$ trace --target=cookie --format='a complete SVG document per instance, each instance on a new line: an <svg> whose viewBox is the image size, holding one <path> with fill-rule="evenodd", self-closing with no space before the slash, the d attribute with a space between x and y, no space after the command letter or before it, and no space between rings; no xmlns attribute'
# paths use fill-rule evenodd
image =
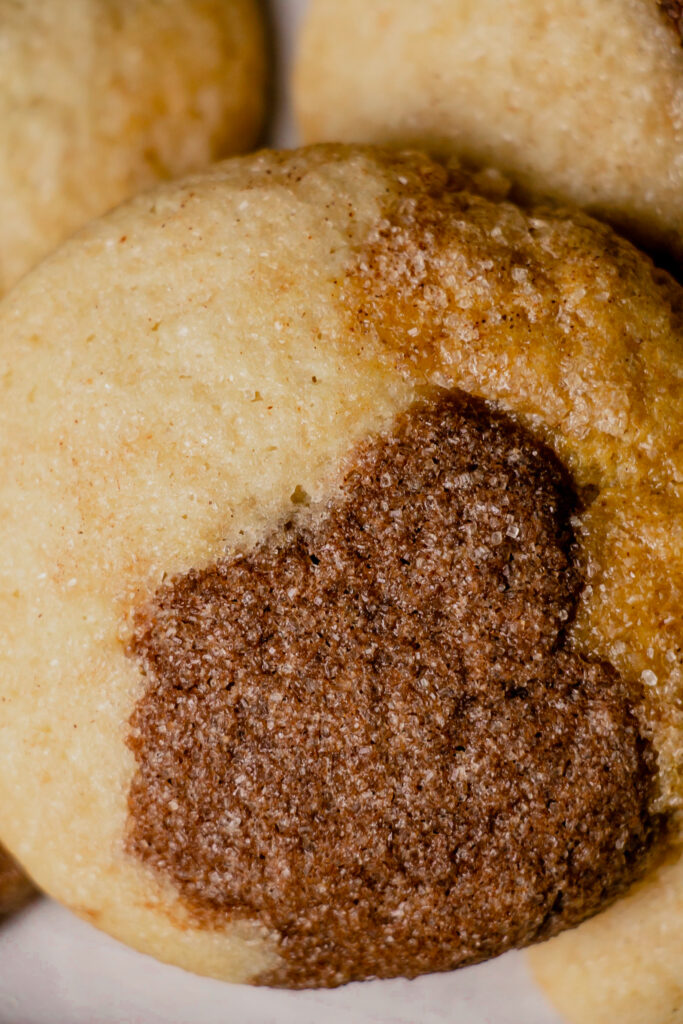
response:
<svg viewBox="0 0 683 1024"><path fill-rule="evenodd" d="M614 904L639 929L657 865L671 843L682 790L679 774L681 658L681 397L683 293L678 285L604 225L548 208L522 209L496 196L496 177L471 178L419 155L325 146L236 159L138 198L87 227L23 280L0 306L0 332L8 363L0 404L0 596L4 626L0 642L0 799L7 844L46 891L113 935L164 960L224 979L299 988L448 969L553 935Z"/></svg>
<svg viewBox="0 0 683 1024"><path fill-rule="evenodd" d="M258 136L263 122L265 58L262 19L256 0L162 0L156 3L107 0L0 0L0 226L0 294L42 257L82 224L156 181L198 168L215 158L250 148Z"/></svg>
<svg viewBox="0 0 683 1024"><path fill-rule="evenodd" d="M563 0L550 3L537 0L502 5L496 1L436 0L337 4L334 0L312 0L304 25L295 74L295 98L302 137L307 142L336 140L422 146L438 154L454 154L476 166L496 166L512 179L521 198L547 197L581 205L662 256L683 260L683 56L681 4L662 0Z"/></svg>

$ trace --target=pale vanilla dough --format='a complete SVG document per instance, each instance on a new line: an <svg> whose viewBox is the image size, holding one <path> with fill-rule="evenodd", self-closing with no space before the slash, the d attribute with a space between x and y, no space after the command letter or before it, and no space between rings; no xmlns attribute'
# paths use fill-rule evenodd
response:
<svg viewBox="0 0 683 1024"><path fill-rule="evenodd" d="M540 208L527 213L495 196L496 177L482 176L475 184L490 196L471 194L468 178L416 155L399 157L363 148L323 147L234 159L178 184L164 185L91 224L33 271L0 304L0 338L5 354L0 399L0 803L5 809L2 838L39 884L82 916L137 948L201 973L243 982L277 966L277 937L247 923L204 930L172 888L124 850L129 785L136 766L127 742L129 718L145 687L137 661L126 654L133 612L170 575L206 565L258 538L287 515L298 492L319 500L331 491L344 458L358 440L388 424L429 383L462 388L500 404L553 448L581 486L591 485L597 496L576 526L589 575L572 636L577 650L611 660L622 674L644 684L640 717L659 754L661 810L681 809L683 538L683 291L630 246L590 219ZM665 1022L679 1004L679 933L683 928L683 862L671 861L600 918L538 951L549 980L571 944L578 977L564 1010L585 1021L599 1020L605 990L613 1020ZM593 934L600 928L600 960L594 958ZM609 980L628 976L632 991Z"/></svg>
<svg viewBox="0 0 683 1024"><path fill-rule="evenodd" d="M648 246L683 259L683 48L675 20L682 10L675 0L523 0L514 3L480 0L311 0L300 43L295 78L295 99L303 141L353 141L417 146L503 169L527 196L549 196L581 205Z"/></svg>
<svg viewBox="0 0 683 1024"><path fill-rule="evenodd" d="M248 149L258 137L263 122L265 77L264 32L256 0L0 0L0 295L45 254L85 222L156 181L198 168L215 158Z"/></svg>

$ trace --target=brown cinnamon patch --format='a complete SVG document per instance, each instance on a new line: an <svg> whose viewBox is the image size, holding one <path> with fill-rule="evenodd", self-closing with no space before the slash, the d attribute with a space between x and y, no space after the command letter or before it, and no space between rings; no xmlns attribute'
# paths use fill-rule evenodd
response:
<svg viewBox="0 0 683 1024"><path fill-rule="evenodd" d="M371 439L355 452L339 492L324 509L298 505L290 521L252 550L170 581L138 615L130 653L139 659L149 684L132 717L129 743L138 763L129 796L128 851L174 882L183 899L206 928L241 919L256 920L278 934L282 966L260 981L298 987L443 970L483 959L574 925L612 900L638 875L657 828L649 812L654 766L652 752L638 732L627 687L609 666L576 656L563 642L582 587L569 520L577 499L557 459L512 419L459 392L438 395L400 415L388 435Z"/></svg>

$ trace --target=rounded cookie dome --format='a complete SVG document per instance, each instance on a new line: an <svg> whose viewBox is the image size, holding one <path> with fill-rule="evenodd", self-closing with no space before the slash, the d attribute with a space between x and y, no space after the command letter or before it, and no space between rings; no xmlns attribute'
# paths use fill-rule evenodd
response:
<svg viewBox="0 0 683 1024"><path fill-rule="evenodd" d="M0 0L0 293L4 292L43 255L88 220L153 183L199 167L216 158L246 149L259 137L264 113L265 50L261 17L256 0L164 0L153 4L108 0Z"/></svg>
<svg viewBox="0 0 683 1024"><path fill-rule="evenodd" d="M662 882L653 863L680 804L681 566L681 289L628 244L585 216L541 208L526 211L491 194L487 175L475 180L421 156L350 147L316 148L236 159L138 198L87 227L23 280L0 305L0 331L8 362L0 404L0 597L4 626L0 642L0 801L7 812L2 838L47 891L119 938L173 963L222 978L298 987L451 968L554 934L603 908L646 871L646 880L617 904L636 928L657 927L660 904L642 896Z"/></svg>
<svg viewBox="0 0 683 1024"><path fill-rule="evenodd" d="M478 166L495 166L509 176L525 199L547 197L585 207L644 245L681 261L683 254L683 57L681 5L673 0L531 0L502 5L495 0L439 0L378 2L313 0L306 15L295 74L295 99L304 142L337 141L420 146L440 155L453 154Z"/></svg>

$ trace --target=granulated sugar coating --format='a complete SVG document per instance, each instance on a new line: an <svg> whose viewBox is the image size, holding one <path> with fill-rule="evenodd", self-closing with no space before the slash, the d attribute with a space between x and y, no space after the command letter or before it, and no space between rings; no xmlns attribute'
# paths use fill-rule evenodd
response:
<svg viewBox="0 0 683 1024"><path fill-rule="evenodd" d="M257 920L278 937L282 966L260 977L261 982L299 987L449 969L546 937L586 918L619 894L639 872L659 825L649 812L655 759L638 731L626 685L611 667L566 650L563 629L572 621L582 584L569 523L577 498L557 458L509 418L461 392L438 392L398 417L390 433L364 442L349 459L340 492L323 508L302 509L254 549L167 582L138 616L130 653L140 659L149 686L132 716L129 742L138 763L129 796L128 850L171 881L204 927L220 926L230 919Z"/></svg>

